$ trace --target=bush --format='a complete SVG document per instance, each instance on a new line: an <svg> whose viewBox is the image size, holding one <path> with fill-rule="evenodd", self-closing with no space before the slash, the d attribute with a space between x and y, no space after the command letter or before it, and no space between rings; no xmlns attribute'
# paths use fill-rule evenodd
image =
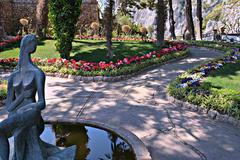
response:
<svg viewBox="0 0 240 160"><path fill-rule="evenodd" d="M73 41L76 28L75 26L78 20L78 18L80 14L80 8L82 1L83 0L60 0L62 1L56 0L50 0L49 3L49 16L51 23L53 26L54 37L57 41L56 44L56 48L60 53L62 58L69 59L70 57L70 52L72 49L72 41Z"/></svg>
<svg viewBox="0 0 240 160"><path fill-rule="evenodd" d="M140 31L142 34L142 35L146 35L147 33L148 32L146 27L142 27L141 26Z"/></svg>
<svg viewBox="0 0 240 160"><path fill-rule="evenodd" d="M123 25L122 27L122 31L126 34L128 34L130 32L131 28L129 25Z"/></svg>
<svg viewBox="0 0 240 160"><path fill-rule="evenodd" d="M99 27L99 23L95 22L92 22L90 26L90 27L94 32L94 34L97 34L98 30L100 26Z"/></svg>
<svg viewBox="0 0 240 160"><path fill-rule="evenodd" d="M151 38L154 32L154 27L150 25L151 26L148 26L147 30L149 34L150 38Z"/></svg>
<svg viewBox="0 0 240 160"><path fill-rule="evenodd" d="M1 86L0 91L0 101L6 99L7 95L7 81L3 81L1 82L0 83L0 88Z"/></svg>

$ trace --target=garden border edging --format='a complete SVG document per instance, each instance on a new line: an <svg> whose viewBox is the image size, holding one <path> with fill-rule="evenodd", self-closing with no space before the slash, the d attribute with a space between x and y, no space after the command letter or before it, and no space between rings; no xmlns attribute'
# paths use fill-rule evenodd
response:
<svg viewBox="0 0 240 160"><path fill-rule="evenodd" d="M199 106L192 104L191 103L179 100L171 96L167 93L167 98L170 102L175 104L182 108L187 109L191 111L197 112L198 113L207 115L208 117L214 120L220 121L221 122L228 123L238 128L240 128L240 120L237 119L231 116L222 114L215 110L211 109L207 109L201 106Z"/></svg>

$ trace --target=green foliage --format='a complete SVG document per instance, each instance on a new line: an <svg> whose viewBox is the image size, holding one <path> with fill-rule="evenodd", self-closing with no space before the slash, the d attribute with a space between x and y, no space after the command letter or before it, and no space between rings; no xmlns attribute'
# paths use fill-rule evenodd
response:
<svg viewBox="0 0 240 160"><path fill-rule="evenodd" d="M7 81L4 81L0 82L0 101L6 99L7 95Z"/></svg>
<svg viewBox="0 0 240 160"><path fill-rule="evenodd" d="M221 42L211 41L187 41L188 44L191 45L202 47L212 48L215 49L225 51L230 51L232 47L233 48L240 48L240 44L236 43Z"/></svg>
<svg viewBox="0 0 240 160"><path fill-rule="evenodd" d="M79 15L80 15L80 8L82 1L83 0L50 0L49 3L49 16L52 26L53 24L54 37L57 41L56 42L56 48L60 53L62 58L69 59L70 53L72 49L72 42L74 38L75 30L75 24L77 23Z"/></svg>
<svg viewBox="0 0 240 160"><path fill-rule="evenodd" d="M222 68L218 70L214 71L203 81L199 87L194 87L178 88L177 86L180 82L181 77L185 77L194 69L192 69L185 73L181 75L173 81L172 81L168 87L168 93L172 96L178 99L189 102L193 104L198 105L204 107L208 109L213 109L218 111L223 114L227 114L234 117L240 119L240 87L239 83L240 75L240 61L231 64L227 64ZM231 44L223 43L197 42L196 44L199 46L211 46L212 48L216 48L216 45L220 48L224 46L225 50L230 50ZM236 46L238 44L232 44L232 46Z"/></svg>
<svg viewBox="0 0 240 160"><path fill-rule="evenodd" d="M203 27L205 30L208 21L211 20L219 21L218 20L220 19L222 12L223 8L223 4L221 3L219 4L215 7L214 8L204 19L203 22Z"/></svg>
<svg viewBox="0 0 240 160"><path fill-rule="evenodd" d="M106 50L105 41L103 40L79 40L75 39L73 43L73 48L70 56L73 58L77 60L83 60L93 62L97 62L104 61L108 62L111 60L106 59ZM154 50L158 50L157 46L153 43L144 42L136 41L129 41L121 42L113 41L114 52L116 56L110 61L115 61L119 59L136 55L140 56L145 54ZM38 47L36 51L36 53L32 54L33 59L34 58L39 58L43 59L50 58L59 58L60 53L56 52L54 45L55 41L56 40L45 40L43 41L39 41ZM0 58L18 58L19 51L18 47L14 49L5 51L0 53Z"/></svg>
<svg viewBox="0 0 240 160"><path fill-rule="evenodd" d="M124 25L128 25L131 26L132 24L131 17L129 15L125 15L119 14L116 16L117 23L122 26Z"/></svg>
<svg viewBox="0 0 240 160"><path fill-rule="evenodd" d="M42 63L40 62L36 64L45 72L52 73L70 74L72 75L91 76L117 76L130 74L138 72L147 67L154 65L159 65L171 59L183 57L187 55L188 54L188 50L185 51L173 52L166 55L164 55L160 58L155 57L155 58L148 59L143 61L139 64L136 64L126 65L122 67L115 69L100 70L94 71L90 71L76 70L71 68L67 68L64 66L59 65L55 64L50 66L46 63Z"/></svg>

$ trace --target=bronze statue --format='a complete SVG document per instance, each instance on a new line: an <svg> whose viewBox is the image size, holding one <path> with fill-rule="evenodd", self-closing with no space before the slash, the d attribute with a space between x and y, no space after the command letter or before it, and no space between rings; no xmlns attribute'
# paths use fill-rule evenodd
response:
<svg viewBox="0 0 240 160"><path fill-rule="evenodd" d="M8 82L8 93L6 103L7 110L9 113L8 118L4 120L0 123L0 160L9 160L9 145L8 138L14 135L14 151L13 160L41 160L62 159L71 160L75 159L76 146L70 147L64 150L60 150L59 148L44 142L39 138L44 129L44 122L41 115L41 111L46 107L44 91L45 80L45 76L44 72L35 65L31 60L31 56L35 51L37 47L37 40L35 35L26 35L21 42L20 49L20 53L18 65L16 69L10 76ZM38 98L35 98L36 94Z"/></svg>

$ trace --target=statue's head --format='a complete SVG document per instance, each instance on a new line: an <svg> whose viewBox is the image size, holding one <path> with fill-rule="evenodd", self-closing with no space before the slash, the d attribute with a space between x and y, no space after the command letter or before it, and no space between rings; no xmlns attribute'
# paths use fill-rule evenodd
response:
<svg viewBox="0 0 240 160"><path fill-rule="evenodd" d="M28 54L31 54L35 52L37 47L37 39L35 35L31 34L24 36L22 40L21 39L21 43L20 47L22 51Z"/></svg>

